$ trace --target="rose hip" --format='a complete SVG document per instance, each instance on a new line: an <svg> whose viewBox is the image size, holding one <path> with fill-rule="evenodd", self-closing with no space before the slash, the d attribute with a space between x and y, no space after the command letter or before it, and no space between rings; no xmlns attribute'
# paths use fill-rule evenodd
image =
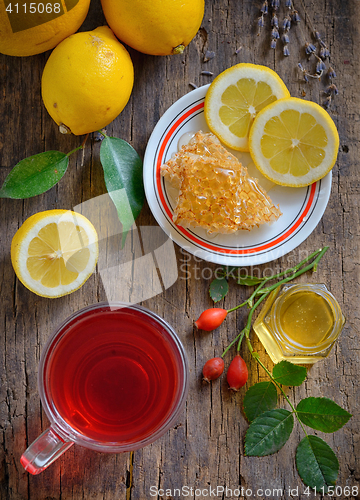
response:
<svg viewBox="0 0 360 500"><path fill-rule="evenodd" d="M231 390L237 391L244 386L248 379L248 370L245 362L241 356L237 354L231 363L228 369L227 374L227 379L229 386Z"/></svg>
<svg viewBox="0 0 360 500"><path fill-rule="evenodd" d="M218 357L210 359L206 362L203 368L203 372L204 380L208 382L209 382L218 378L223 373L224 369L224 362L222 358Z"/></svg>
<svg viewBox="0 0 360 500"><path fill-rule="evenodd" d="M221 325L227 315L227 310L220 308L211 308L204 311L203 312L195 323L196 327L199 329L207 331L211 331Z"/></svg>

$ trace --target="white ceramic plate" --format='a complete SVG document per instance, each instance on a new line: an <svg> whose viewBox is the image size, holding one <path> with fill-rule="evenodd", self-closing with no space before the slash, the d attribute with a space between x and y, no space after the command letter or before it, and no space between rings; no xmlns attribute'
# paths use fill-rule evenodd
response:
<svg viewBox="0 0 360 500"><path fill-rule="evenodd" d="M201 228L186 229L173 223L172 218L177 193L160 175L160 168L178 149L179 140L190 133L200 130L205 132L209 131L204 118L204 100L208 84L190 92L173 104L160 119L149 140L144 159L144 182L147 201L156 220L170 238L187 251L207 261L230 266L246 266L262 264L276 259L290 252L304 241L312 232L320 221L329 200L332 176L331 172L321 180L305 188L290 188L272 185L269 195L275 205L279 205L283 214L275 223L262 225L249 231L241 230L231 234L209 234ZM232 151L244 165L248 165L250 175L256 176L265 189L269 188L259 174L254 172L249 154Z"/></svg>

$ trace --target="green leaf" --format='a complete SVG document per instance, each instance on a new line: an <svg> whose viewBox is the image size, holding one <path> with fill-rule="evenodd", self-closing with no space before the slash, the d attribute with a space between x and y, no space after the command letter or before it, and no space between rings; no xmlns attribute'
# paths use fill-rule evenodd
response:
<svg viewBox="0 0 360 500"><path fill-rule="evenodd" d="M273 371L273 376L277 382L283 385L290 386L298 386L302 384L306 377L307 371L305 367L293 364L289 362L284 360L274 366Z"/></svg>
<svg viewBox="0 0 360 500"><path fill-rule="evenodd" d="M293 415L290 411L283 409L274 409L269 411L264 412L251 423L247 431L245 438L245 454L248 456L263 456L275 453L286 443L292 431L294 423Z"/></svg>
<svg viewBox="0 0 360 500"><path fill-rule="evenodd" d="M109 194L116 207L119 219L123 226L122 243L124 245L127 234L141 210L144 202L144 192L142 172L142 162L139 156L132 146L122 139L113 137L105 137L101 144L100 153L100 158L103 168L106 187Z"/></svg>
<svg viewBox="0 0 360 500"><path fill-rule="evenodd" d="M302 439L297 448L296 455L296 463L299 474L303 482L308 486L319 489L327 486L331 486L335 485L339 469L339 462L334 452L327 443L317 436L309 435Z"/></svg>
<svg viewBox="0 0 360 500"><path fill-rule="evenodd" d="M296 408L300 419L304 424L314 429L324 432L331 433L337 431L346 424L352 415L338 405L330 399L321 397L309 397L300 401Z"/></svg>
<svg viewBox="0 0 360 500"><path fill-rule="evenodd" d="M0 192L0 198L25 199L44 193L55 185L64 175L68 166L69 160L68 156L64 153L57 151L48 151L31 156L22 160L15 165L6 178Z"/></svg>
<svg viewBox="0 0 360 500"><path fill-rule="evenodd" d="M261 414L266 411L273 409L277 403L277 392L276 388L270 380L269 382L260 382L255 384L248 389L244 397L243 403L244 405L244 411L247 419L251 422Z"/></svg>
<svg viewBox="0 0 360 500"><path fill-rule="evenodd" d="M265 278L259 278L254 276L246 275L244 276L239 276L237 283L241 285L252 286L259 284L265 280Z"/></svg>
<svg viewBox="0 0 360 500"><path fill-rule="evenodd" d="M225 297L228 292L229 288L228 282L227 282L226 278L215 278L210 285L210 291L209 289L210 296L215 303L219 301Z"/></svg>

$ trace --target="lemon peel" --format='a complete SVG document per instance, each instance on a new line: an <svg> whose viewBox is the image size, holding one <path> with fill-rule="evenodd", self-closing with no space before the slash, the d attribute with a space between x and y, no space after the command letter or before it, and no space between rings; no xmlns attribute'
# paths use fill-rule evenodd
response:
<svg viewBox="0 0 360 500"><path fill-rule="evenodd" d="M107 22L118 38L129 46L145 54L158 55L164 55L181 54L185 48L195 36L199 29L204 15L205 0L131 0L101 0L102 8Z"/></svg>
<svg viewBox="0 0 360 500"><path fill-rule="evenodd" d="M37 8L37 12L32 14L26 11L26 4L23 4L21 9L16 12L14 3L12 8L11 3L7 2L0 2L0 53L12 56L30 56L44 52L53 48L66 38L77 31L80 27L85 19L89 9L90 0L75 0L72 2L62 2L46 3L46 9L39 13L39 8L45 5L38 2L29 4L27 9ZM9 8L13 10L12 15L5 11Z"/></svg>
<svg viewBox="0 0 360 500"><path fill-rule="evenodd" d="M93 31L77 33L67 38L56 47L48 59L43 72L41 85L43 102L48 112L55 122L59 125L61 133L72 133L76 135L81 135L100 130L105 127L117 117L126 105L131 95L134 79L134 70L130 55L108 27L102 26Z"/></svg>

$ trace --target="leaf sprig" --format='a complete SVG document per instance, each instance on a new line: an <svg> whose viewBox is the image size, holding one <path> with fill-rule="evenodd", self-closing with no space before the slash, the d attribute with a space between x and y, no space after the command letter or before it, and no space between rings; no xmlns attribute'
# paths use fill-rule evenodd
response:
<svg viewBox="0 0 360 500"><path fill-rule="evenodd" d="M316 271L319 262L329 247L325 247L316 251L293 267L269 277L259 277L241 274L235 277L234 268L223 267L223 271L210 285L210 295L215 303L225 297L229 290L228 279L234 277L238 284L255 287L249 298L234 308L227 310L227 314L245 306L250 309L245 326L236 336L223 352L222 357L236 344L238 352L244 337L252 357L266 372L271 380L257 383L248 389L243 402L245 414L250 424L245 437L245 454L249 456L263 456L272 454L280 450L288 440L293 430L295 419L298 421L305 435L298 445L296 452L296 466L302 481L309 487L326 492L335 485L339 468L339 462L334 452L328 444L319 437L307 433L305 426L327 433L335 432L345 425L352 415L330 399L322 397L309 397L301 400L295 408L282 386L300 386L306 378L307 372L305 367L282 361L274 366L272 374L262 362L258 353L254 350L250 340L250 332L253 314L262 301L267 298L272 291L308 271ZM281 392L291 409L276 408L278 391Z"/></svg>
<svg viewBox="0 0 360 500"><path fill-rule="evenodd" d="M294 415L299 422L305 434L297 447L296 454L296 463L299 474L303 482L307 485L318 490L322 488L326 491L328 487L335 485L339 467L338 460L334 452L327 443L318 436L308 435L304 426L324 432L335 432L345 425L352 415L328 398L318 397L309 397L301 400L295 408L281 386L300 386L306 377L306 368L292 364L287 361L282 361L274 366L272 374L259 360L258 355L252 351L253 356L265 370L270 378L270 382L260 382L249 388L244 397L244 412L250 424L245 437L245 454L249 456L264 456L272 454L280 450L290 437L294 426ZM280 390L293 411L275 408L277 403L277 388Z"/></svg>
<svg viewBox="0 0 360 500"><path fill-rule="evenodd" d="M99 131L104 138L101 144L100 153L100 159L103 169L106 188L116 208L119 219L123 226L122 243L124 245L127 234L142 208L145 196L142 178L142 162L139 156L132 146L122 139L107 136L103 131ZM85 147L88 134L80 146L66 154L59 151L48 151L31 156L22 160L15 165L6 178L0 190L0 198L25 199L42 194L52 188L61 180L68 168L70 155Z"/></svg>

